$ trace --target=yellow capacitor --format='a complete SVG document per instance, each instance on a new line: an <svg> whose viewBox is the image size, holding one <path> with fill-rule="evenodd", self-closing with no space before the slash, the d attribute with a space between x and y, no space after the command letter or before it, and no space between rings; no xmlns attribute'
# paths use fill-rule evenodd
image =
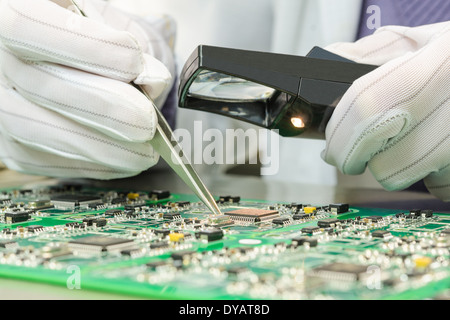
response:
<svg viewBox="0 0 450 320"><path fill-rule="evenodd" d="M316 209L316 207L304 207L303 209L305 214L312 214Z"/></svg>
<svg viewBox="0 0 450 320"><path fill-rule="evenodd" d="M172 233L170 234L169 235L169 240L172 242L179 242L183 240L184 240L184 234L180 233Z"/></svg>
<svg viewBox="0 0 450 320"><path fill-rule="evenodd" d="M135 200L139 198L139 194L137 193L129 193L127 196L128 199L131 200Z"/></svg>
<svg viewBox="0 0 450 320"><path fill-rule="evenodd" d="M432 260L431 258L427 257L419 257L414 260L416 268L426 268L431 264Z"/></svg>

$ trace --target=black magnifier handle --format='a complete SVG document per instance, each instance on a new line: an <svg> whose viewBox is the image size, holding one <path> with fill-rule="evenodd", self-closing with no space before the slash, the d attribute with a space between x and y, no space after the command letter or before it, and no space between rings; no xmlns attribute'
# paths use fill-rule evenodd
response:
<svg viewBox="0 0 450 320"><path fill-rule="evenodd" d="M270 129L277 129L282 136L323 139L326 126L338 102L356 79L374 70L377 66L356 63L315 46L306 57L206 46L199 46L189 58L182 71L179 92L179 106L223 115Z"/></svg>

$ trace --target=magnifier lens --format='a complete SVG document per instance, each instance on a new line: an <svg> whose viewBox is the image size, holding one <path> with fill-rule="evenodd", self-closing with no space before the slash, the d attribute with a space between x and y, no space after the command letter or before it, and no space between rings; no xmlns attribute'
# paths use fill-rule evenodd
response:
<svg viewBox="0 0 450 320"><path fill-rule="evenodd" d="M207 70L202 70L197 76L190 86L187 94L191 97L205 99L215 101L244 102L261 101L269 99L274 93L275 89L258 84L250 81L220 73Z"/></svg>

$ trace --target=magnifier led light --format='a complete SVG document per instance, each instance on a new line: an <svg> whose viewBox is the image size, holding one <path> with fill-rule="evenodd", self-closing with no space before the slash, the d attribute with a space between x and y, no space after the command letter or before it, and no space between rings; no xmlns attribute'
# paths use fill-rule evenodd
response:
<svg viewBox="0 0 450 320"><path fill-rule="evenodd" d="M276 131L282 136L324 139L326 126L337 104L354 81L378 67L371 65L359 64L317 47L313 48L306 57L201 45L194 51L186 62L181 73L179 91L179 107L219 114Z"/></svg>
<svg viewBox="0 0 450 320"><path fill-rule="evenodd" d="M292 119L291 117L291 122L294 127L297 128L305 128L305 124L303 120L299 117L293 117Z"/></svg>

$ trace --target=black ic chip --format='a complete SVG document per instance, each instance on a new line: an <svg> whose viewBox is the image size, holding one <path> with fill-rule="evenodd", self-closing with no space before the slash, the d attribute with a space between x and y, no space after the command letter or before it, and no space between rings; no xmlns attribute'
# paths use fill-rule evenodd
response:
<svg viewBox="0 0 450 320"><path fill-rule="evenodd" d="M367 219L373 221L371 222L375 222L375 223L383 220L383 217L381 216L370 216L365 219Z"/></svg>
<svg viewBox="0 0 450 320"><path fill-rule="evenodd" d="M20 212L6 212L4 217L5 217L6 224L7 223L17 223L26 221L30 219L30 211L26 211L22 212L18 211Z"/></svg>
<svg viewBox="0 0 450 320"><path fill-rule="evenodd" d="M320 228L316 226L312 226L310 227L305 227L301 229L301 232L305 234L312 234L320 230Z"/></svg>
<svg viewBox="0 0 450 320"><path fill-rule="evenodd" d="M330 211L335 213L340 214L345 213L349 211L349 204L344 204L341 203L337 204L330 204L329 207Z"/></svg>
<svg viewBox="0 0 450 320"><path fill-rule="evenodd" d="M223 238L224 234L222 230L217 228L212 228L204 230L203 230L196 233L196 238L201 240L205 240L209 242L219 240Z"/></svg>
<svg viewBox="0 0 450 320"><path fill-rule="evenodd" d="M318 222L318 226L322 228L328 228L333 227L338 223L341 221L337 219L323 219Z"/></svg>
<svg viewBox="0 0 450 320"><path fill-rule="evenodd" d="M286 217L279 217L281 218L276 218L272 220L272 223L276 225L284 225L290 222L290 219Z"/></svg>
<svg viewBox="0 0 450 320"><path fill-rule="evenodd" d="M388 237L392 235L389 231L383 230L376 230L372 232L372 237L379 238L384 238Z"/></svg>
<svg viewBox="0 0 450 320"><path fill-rule="evenodd" d="M292 216L293 220L300 220L309 218L310 216L306 214L295 214Z"/></svg>
<svg viewBox="0 0 450 320"><path fill-rule="evenodd" d="M171 194L169 191L163 190L151 190L153 191L149 192L149 197L153 200L159 200L168 198L172 195Z"/></svg>

